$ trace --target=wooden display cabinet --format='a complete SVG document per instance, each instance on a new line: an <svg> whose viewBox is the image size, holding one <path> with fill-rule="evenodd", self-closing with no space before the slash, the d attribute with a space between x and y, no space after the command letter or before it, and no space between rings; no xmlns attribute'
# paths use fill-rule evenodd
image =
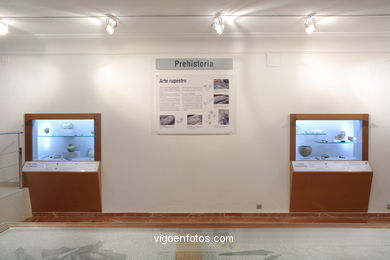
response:
<svg viewBox="0 0 390 260"><path fill-rule="evenodd" d="M373 172L368 162L368 114L290 114L290 212L367 212L370 194ZM322 129L318 129L314 126L310 129L310 122L327 129L330 133ZM332 123L336 125L333 130L331 126L327 128L326 123Z"/></svg>
<svg viewBox="0 0 390 260"><path fill-rule="evenodd" d="M23 174L23 186L29 188L33 212L101 212L101 114L94 113L92 114L25 114L25 162ZM86 130L78 126L81 122L91 128ZM35 122L44 122L39 125L35 125Z"/></svg>

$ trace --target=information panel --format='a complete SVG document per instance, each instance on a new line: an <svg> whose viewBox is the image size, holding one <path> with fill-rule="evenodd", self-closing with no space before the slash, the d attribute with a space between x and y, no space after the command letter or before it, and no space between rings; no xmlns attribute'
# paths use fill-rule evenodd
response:
<svg viewBox="0 0 390 260"><path fill-rule="evenodd" d="M71 162L64 162L42 161L28 161L24 163L23 172L97 172L99 168L99 162L95 161L83 162L85 161Z"/></svg>
<svg viewBox="0 0 390 260"><path fill-rule="evenodd" d="M372 169L368 161L293 161L292 163L294 172L309 172L313 171L330 172L371 172Z"/></svg>
<svg viewBox="0 0 390 260"><path fill-rule="evenodd" d="M232 75L228 74L162 74L156 76L156 97L157 117L155 121L158 134L227 134L232 133L234 125L235 116L234 105L235 101L234 90L234 85L232 81Z"/></svg>

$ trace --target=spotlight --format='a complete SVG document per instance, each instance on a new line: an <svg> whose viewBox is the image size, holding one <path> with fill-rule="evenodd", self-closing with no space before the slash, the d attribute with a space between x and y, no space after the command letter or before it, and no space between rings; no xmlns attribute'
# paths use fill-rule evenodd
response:
<svg viewBox="0 0 390 260"><path fill-rule="evenodd" d="M212 25L211 25L214 30L220 35L223 33L224 29L224 25L222 17L219 14L218 16L214 18Z"/></svg>
<svg viewBox="0 0 390 260"><path fill-rule="evenodd" d="M312 34L315 30L316 28L314 18L311 16L307 16L309 17L305 17L304 22L305 30L307 34Z"/></svg>
<svg viewBox="0 0 390 260"><path fill-rule="evenodd" d="M2 20L0 20L0 34L1 36L5 36L8 32L9 31L8 26L9 25Z"/></svg>
<svg viewBox="0 0 390 260"><path fill-rule="evenodd" d="M116 28L118 24L117 18L111 15L107 15L106 23L106 27L105 28L106 32L110 35L114 34Z"/></svg>

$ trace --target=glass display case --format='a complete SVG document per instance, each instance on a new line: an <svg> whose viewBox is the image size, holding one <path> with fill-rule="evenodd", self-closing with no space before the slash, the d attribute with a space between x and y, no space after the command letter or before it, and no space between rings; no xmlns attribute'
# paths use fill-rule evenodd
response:
<svg viewBox="0 0 390 260"><path fill-rule="evenodd" d="M346 161L368 161L368 114L290 114L290 161Z"/></svg>
<svg viewBox="0 0 390 260"><path fill-rule="evenodd" d="M100 128L101 115L97 113L86 114L80 113L75 113L71 114L25 114L25 148L26 153L25 160L29 161L101 161L101 126Z"/></svg>
<svg viewBox="0 0 390 260"><path fill-rule="evenodd" d="M296 152L296 160L362 160L363 134L363 120L296 120Z"/></svg>
<svg viewBox="0 0 390 260"><path fill-rule="evenodd" d="M101 113L45 113L43 114L25 114L25 161L22 173L23 179L23 187L28 187L31 200L31 205L33 212L101 212L101 140Z"/></svg>
<svg viewBox="0 0 390 260"><path fill-rule="evenodd" d="M94 160L94 119L65 120L45 119L32 120L32 160Z"/></svg>
<svg viewBox="0 0 390 260"><path fill-rule="evenodd" d="M373 171L368 159L368 126L369 114L290 114L290 212L367 212L369 204Z"/></svg>

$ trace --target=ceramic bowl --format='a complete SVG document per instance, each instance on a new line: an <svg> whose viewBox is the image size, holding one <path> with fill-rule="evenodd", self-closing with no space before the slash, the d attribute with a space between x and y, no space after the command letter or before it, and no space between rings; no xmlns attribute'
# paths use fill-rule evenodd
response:
<svg viewBox="0 0 390 260"><path fill-rule="evenodd" d="M74 152L76 147L75 146L74 144L68 144L67 147L68 152Z"/></svg>
<svg viewBox="0 0 390 260"><path fill-rule="evenodd" d="M310 156L312 152L312 148L311 146L301 145L303 146L299 146L298 149L300 155L304 157Z"/></svg>

